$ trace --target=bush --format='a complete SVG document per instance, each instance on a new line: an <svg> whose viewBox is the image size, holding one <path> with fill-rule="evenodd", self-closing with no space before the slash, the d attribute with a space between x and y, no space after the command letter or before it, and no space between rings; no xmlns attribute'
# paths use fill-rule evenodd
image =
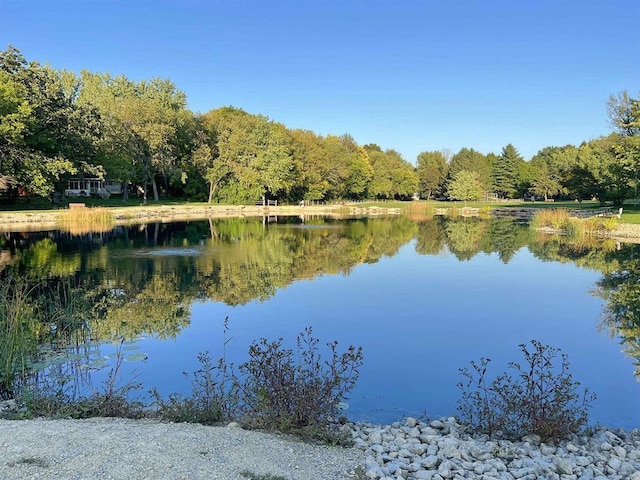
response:
<svg viewBox="0 0 640 480"><path fill-rule="evenodd" d="M164 420L179 422L201 423L207 425L214 425L233 417L238 403L231 389L227 388L225 380L226 371L224 359L219 360L218 365L213 365L208 352L198 354L198 359L202 367L193 373L192 377L184 371L184 376L192 381L192 396L188 397L178 394L171 394L165 401L154 387L151 392L157 406L157 414Z"/></svg>
<svg viewBox="0 0 640 480"><path fill-rule="evenodd" d="M347 351L340 356L337 351L337 342L327 343L331 353L331 360L323 361L318 351L319 340L313 337L309 326L297 338L297 356L292 350L282 349L282 339L269 343L264 337L258 342L254 342L249 349L250 360L240 366L241 380L239 384L249 422L254 426L285 431L297 430L306 427L323 427L330 418L339 413L340 403L355 386L359 375L359 369L362 365L362 348L349 347Z"/></svg>
<svg viewBox="0 0 640 480"><path fill-rule="evenodd" d="M334 444L348 444L351 439L332 428L340 411L341 403L356 384L363 361L362 348L351 346L341 355L337 350L337 342L327 343L331 356L326 361L321 357L318 346L319 340L312 336L312 328L307 328L298 336L296 352L282 347L283 338L271 342L263 338L252 343L249 349L249 360L235 369L233 365L227 365L224 355L214 366L207 353L201 353L198 358L203 367L192 375L192 395L188 397L172 393L165 401L155 389L151 392L156 402L158 415L165 420L211 424L232 420L241 421L246 427L293 433L306 438ZM227 330L227 320L225 320L225 335Z"/></svg>
<svg viewBox="0 0 640 480"><path fill-rule="evenodd" d="M588 232L586 223L584 219L571 218L565 222L564 227L565 234L569 239L576 240L581 240L586 237Z"/></svg>
<svg viewBox="0 0 640 480"><path fill-rule="evenodd" d="M462 396L458 403L461 420L465 423L476 433L492 434L500 432L508 438L519 438L528 434L535 434L540 436L542 440L561 440L581 431L588 419L587 411L595 396L585 389L582 394L578 393L579 382L574 382L569 370L569 363L566 355L561 353L559 349L542 344L533 339L529 350L525 344L520 345L526 361L525 367L510 361L509 366L518 374L514 377L505 372L489 383L487 379L487 369L490 359L482 358L479 363L471 361L472 371L465 367L459 370L466 380L457 385L462 391ZM553 365L559 354L561 360L559 368Z"/></svg>
<svg viewBox="0 0 640 480"><path fill-rule="evenodd" d="M279 430L284 432L297 431L310 427L324 427L340 410L340 404L354 387L358 378L363 356L361 348L350 346L346 352L340 355L337 351L337 342L327 343L332 355L329 360L323 361L318 351L319 340L312 336L312 329L309 327L297 337L297 356L291 349L282 349L282 339L270 342L263 338L259 341L252 344L249 350L250 359L239 367L240 375L236 380L240 390L247 420L252 426Z"/></svg>

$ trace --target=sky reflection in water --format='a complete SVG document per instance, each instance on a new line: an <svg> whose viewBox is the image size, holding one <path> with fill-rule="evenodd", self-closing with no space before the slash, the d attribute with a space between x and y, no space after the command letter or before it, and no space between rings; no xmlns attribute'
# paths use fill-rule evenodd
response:
<svg viewBox="0 0 640 480"><path fill-rule="evenodd" d="M337 339L343 348L351 344L363 346L365 359L357 389L350 395L348 413L352 419L391 423L405 415L427 415L434 417L456 414L458 369L483 356L491 358L493 373L498 374L505 370L509 361L522 359L518 345L534 339L559 348L569 355L573 377L599 396L591 412L591 420L614 427L636 427L640 425L640 385L633 376L633 361L622 353L619 342L598 330L603 301L590 293L601 274L574 265L539 261L524 247L505 265L496 254L479 254L467 261L459 261L451 254L417 255L413 240L392 257L383 257L378 263L357 265L348 275L327 275L311 280L296 281L265 302L255 301L235 307L209 301L196 303L192 306L191 325L174 340L160 341L147 338L141 345L150 358L140 369L146 384L159 386L161 392L190 391L180 372L197 370L196 353L208 350L215 359L221 355L223 320L228 315L230 324L227 358L236 362L244 360L250 342L260 337L275 339L282 336L292 348L297 334L310 325L322 342Z"/></svg>

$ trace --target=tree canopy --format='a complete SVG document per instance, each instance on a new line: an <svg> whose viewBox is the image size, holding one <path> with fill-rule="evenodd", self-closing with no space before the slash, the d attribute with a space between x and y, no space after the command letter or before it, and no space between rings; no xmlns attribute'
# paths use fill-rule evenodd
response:
<svg viewBox="0 0 640 480"><path fill-rule="evenodd" d="M640 100L625 91L610 96L606 110L614 132L606 137L589 140L578 146L545 147L526 163L514 145L508 143L499 154L484 154L466 146L449 158L445 151L424 151L418 155L415 166L393 149L383 149L374 143L360 146L350 134L323 136L307 130L291 129L271 119L230 106L214 109L201 115L188 110L186 94L168 79L156 78L134 81L126 76L84 71L73 73L26 60L18 49L10 46L0 53L0 175L11 199L22 193L45 196L63 192L68 180L75 176L114 180L124 183L123 203L127 201L128 185L135 185L142 200L173 196L211 202L252 203L268 197L290 202L347 199L400 199L461 196L455 180L460 171L474 172L483 195L517 199L527 193L546 198L562 196L579 200L591 198L620 204L637 189L640 165Z"/></svg>

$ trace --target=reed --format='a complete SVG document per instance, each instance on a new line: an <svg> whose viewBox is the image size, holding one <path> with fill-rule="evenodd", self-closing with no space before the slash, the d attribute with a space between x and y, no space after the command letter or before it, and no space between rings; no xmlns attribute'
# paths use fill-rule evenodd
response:
<svg viewBox="0 0 640 480"><path fill-rule="evenodd" d="M115 226L115 217L109 209L100 207L92 208L86 208L75 208L64 211L58 218L58 229L73 235L81 235L89 233L97 233L111 231Z"/></svg>
<svg viewBox="0 0 640 480"><path fill-rule="evenodd" d="M0 284L0 398L13 398L15 381L18 376L24 375L31 357L37 346L36 336L33 328L34 308L29 298L30 292L28 285L22 281L8 276Z"/></svg>
<svg viewBox="0 0 640 480"><path fill-rule="evenodd" d="M434 215L434 209L433 205L425 202L413 202L403 208L403 214L413 221L421 221L432 220Z"/></svg>
<svg viewBox="0 0 640 480"><path fill-rule="evenodd" d="M608 231L614 231L618 224L618 218L611 216L613 217L593 217L586 219L587 230L591 232Z"/></svg>
<svg viewBox="0 0 640 480"><path fill-rule="evenodd" d="M549 227L557 230L564 229L570 217L569 211L565 209L541 209L532 217L531 226L534 228L540 228Z"/></svg>
<svg viewBox="0 0 640 480"><path fill-rule="evenodd" d="M563 228L567 237L572 241L579 241L587 237L590 233L587 229L587 223L585 220L573 218L567 218L564 223Z"/></svg>

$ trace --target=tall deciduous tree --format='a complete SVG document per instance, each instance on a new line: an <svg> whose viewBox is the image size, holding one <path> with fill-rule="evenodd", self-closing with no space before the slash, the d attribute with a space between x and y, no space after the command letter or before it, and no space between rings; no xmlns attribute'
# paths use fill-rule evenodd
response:
<svg viewBox="0 0 640 480"><path fill-rule="evenodd" d="M491 184L491 164L485 155L472 149L464 148L453 156L450 162L446 181L447 189L447 195L450 196L449 190L451 183L460 171L465 170L476 172L483 189L486 190L490 188Z"/></svg>
<svg viewBox="0 0 640 480"><path fill-rule="evenodd" d="M216 147L221 169L225 165L230 171L230 187L234 191L235 201L255 201L270 195L277 196L284 195L293 187L298 175L299 165L292 157L289 137L284 126L274 122L261 115L251 115L239 109L225 108L205 114L205 119L216 127Z"/></svg>
<svg viewBox="0 0 640 480"><path fill-rule="evenodd" d="M398 199L409 198L418 191L418 178L412 165L407 161L396 151L391 149L383 152L378 145L371 144L364 147L368 153L374 171L374 175L369 190L372 197L384 199Z"/></svg>
<svg viewBox="0 0 640 480"><path fill-rule="evenodd" d="M545 201L547 201L551 195L552 196L562 192L563 188L558 177L551 172L546 164L543 164L537 171L533 181L532 190L534 194L543 196Z"/></svg>
<svg viewBox="0 0 640 480"><path fill-rule="evenodd" d="M105 119L105 130L101 145L104 158L117 179L127 182L133 178L142 185L144 202L146 203L148 186L152 187L154 200L159 201L158 178L162 180L166 191L171 180L182 176L179 159L180 149L180 129L184 127L190 114L186 109L186 97L171 81L157 78L147 81L133 82L124 76L112 77L108 74L94 74L83 72L80 101L85 104L93 104L97 106Z"/></svg>
<svg viewBox="0 0 640 480"><path fill-rule="evenodd" d="M92 163L95 159L97 139L100 129L100 119L96 109L76 105L76 92L67 82L67 76L48 67L44 67L35 62L28 63L17 49L11 47L0 53L0 69L2 76L1 108L6 112L1 122L1 134L7 143L0 147L2 158L1 173L13 176L17 184L32 193L44 196L50 195L62 181L65 173L73 173L79 169L96 169Z"/></svg>
<svg viewBox="0 0 640 480"><path fill-rule="evenodd" d="M419 154L417 158L417 163L416 172L418 176L419 184L419 192L421 197L428 199L433 195L437 195L441 193L444 185L448 168L447 161L444 154L439 151L426 151Z"/></svg>
<svg viewBox="0 0 640 480"><path fill-rule="evenodd" d="M466 206L466 201L477 201L482 199L484 191L478 173L470 170L460 170L455 176L449 186L448 191L450 198L464 201Z"/></svg>
<svg viewBox="0 0 640 480"><path fill-rule="evenodd" d="M631 170L633 178L630 183L634 190L636 205L638 200L638 190L640 179L640 93L636 99L631 97L624 91L616 95L612 95L607 104L607 109L610 121L612 125L620 136L618 140L613 146L619 165L620 170Z"/></svg>

